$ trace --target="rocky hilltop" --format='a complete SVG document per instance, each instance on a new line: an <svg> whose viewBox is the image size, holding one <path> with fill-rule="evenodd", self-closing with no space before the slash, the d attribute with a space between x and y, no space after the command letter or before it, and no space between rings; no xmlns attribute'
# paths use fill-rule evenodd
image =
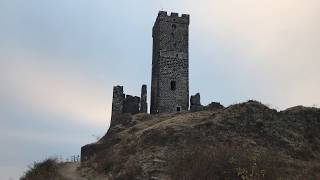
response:
<svg viewBox="0 0 320 180"><path fill-rule="evenodd" d="M95 143L83 146L81 150L82 168L92 169L99 174L104 174L111 179L226 179L274 179L278 178L291 179L320 179L320 109L300 106L290 108L280 112L270 108L256 101L249 101L244 103L224 107L213 103L202 111L194 112L152 115L148 114L140 114L134 115L124 114L114 119L107 134Z"/></svg>

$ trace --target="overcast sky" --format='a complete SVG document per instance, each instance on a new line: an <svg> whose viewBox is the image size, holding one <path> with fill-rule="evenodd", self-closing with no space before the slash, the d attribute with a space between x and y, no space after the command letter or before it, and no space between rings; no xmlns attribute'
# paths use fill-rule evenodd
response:
<svg viewBox="0 0 320 180"><path fill-rule="evenodd" d="M0 166L0 179L18 178L31 162L55 155L69 156L79 154L81 145L95 141L95 136L103 136L109 125L113 85L123 85L126 93L140 95L141 84L147 84L150 96L152 44L152 27L159 10L164 10L191 14L190 33L190 94L201 93L201 100L204 105L212 101L217 101L227 105L252 99L256 99L281 110L295 105L320 106L320 0L258 0L160 0L155 1L145 0L34 0L0 0L0 7Z"/></svg>

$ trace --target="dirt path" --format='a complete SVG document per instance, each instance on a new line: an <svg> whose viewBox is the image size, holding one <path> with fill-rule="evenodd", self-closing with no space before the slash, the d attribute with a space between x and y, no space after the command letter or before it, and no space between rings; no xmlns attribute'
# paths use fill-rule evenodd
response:
<svg viewBox="0 0 320 180"><path fill-rule="evenodd" d="M81 177L79 171L77 171L77 169L80 165L80 163L65 163L67 164L63 165L59 171L60 174L65 178L69 180L86 180L86 178Z"/></svg>
<svg viewBox="0 0 320 180"><path fill-rule="evenodd" d="M66 163L60 168L59 172L65 179L70 180L86 180L90 179L97 180L107 180L110 178L106 178L108 177L102 175L98 175L95 173L90 169L82 169L81 172L78 168L80 167L80 163L73 163L69 162L71 163ZM81 174L85 175L85 177L81 176Z"/></svg>

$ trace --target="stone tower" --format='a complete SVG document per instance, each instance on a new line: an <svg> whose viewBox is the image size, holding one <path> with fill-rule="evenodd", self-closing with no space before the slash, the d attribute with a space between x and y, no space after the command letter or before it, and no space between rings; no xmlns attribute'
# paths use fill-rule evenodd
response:
<svg viewBox="0 0 320 180"><path fill-rule="evenodd" d="M188 111L189 106L189 44L189 15L183 14L180 16L176 13L172 13L169 15L164 11L160 11L153 27L153 47L152 70L151 95L151 105L150 112L153 113Z"/></svg>

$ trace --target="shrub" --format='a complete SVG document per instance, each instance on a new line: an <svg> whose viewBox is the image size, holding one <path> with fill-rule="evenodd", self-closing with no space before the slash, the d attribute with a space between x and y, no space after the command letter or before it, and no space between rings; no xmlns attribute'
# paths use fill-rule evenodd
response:
<svg viewBox="0 0 320 180"><path fill-rule="evenodd" d="M59 173L58 171L59 169L59 164L57 161L57 159L51 158L50 158L40 162L33 162L35 163L31 166L29 168L25 174L19 179L22 180L55 180L60 179L58 180L63 180L63 179Z"/></svg>

